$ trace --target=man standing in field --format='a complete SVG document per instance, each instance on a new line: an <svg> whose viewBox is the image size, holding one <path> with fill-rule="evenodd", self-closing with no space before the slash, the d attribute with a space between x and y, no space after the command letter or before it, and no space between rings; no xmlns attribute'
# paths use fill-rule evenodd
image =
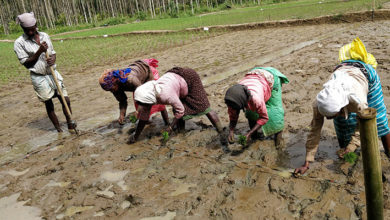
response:
<svg viewBox="0 0 390 220"><path fill-rule="evenodd" d="M70 115L67 114L64 104L58 93L58 89L54 81L50 67L52 66L59 82L63 94L70 110L70 101L61 75L56 69L56 53L53 48L52 42L47 34L43 32L38 32L36 23L37 23L33 13L23 13L16 18L25 33L17 39L14 44L14 50L21 64L25 66L30 71L30 75L35 92L40 101L44 102L48 116L58 132L62 132L59 122L54 110L54 105L51 98L57 97L62 104L62 108L66 118L68 126L68 129L74 129L74 126L71 121ZM46 53L51 54L47 60L46 58Z"/></svg>

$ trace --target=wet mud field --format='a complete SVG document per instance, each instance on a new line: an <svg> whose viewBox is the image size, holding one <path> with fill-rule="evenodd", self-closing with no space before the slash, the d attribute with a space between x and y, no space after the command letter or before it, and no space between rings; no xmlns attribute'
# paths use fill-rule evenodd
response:
<svg viewBox="0 0 390 220"><path fill-rule="evenodd" d="M363 23L325 24L314 26L299 26L236 31L147 55L160 61L159 71L163 73L173 66L187 66L195 69L201 75L213 109L219 114L224 126L228 127L228 117L223 98L228 87L234 84L253 66L273 66L289 77L290 83L283 86L283 100L286 113L286 125L283 135L285 144L275 147L273 140L256 140L246 149L237 144L230 146L234 152L226 155L221 149L217 133L205 116L187 121L185 133L172 135L168 143L162 144L160 132L164 125L160 115L153 116L137 143L131 145L125 144L134 128L128 117L125 126L117 126L118 104L114 97L100 88L97 79L104 69L125 66L132 61L144 57L135 57L131 60L121 60L111 66L98 66L83 72L58 68L64 77L72 103L73 113L81 131L82 135L57 134L47 117L43 106L34 95L31 83L20 84L16 87L3 87L0 92L0 213L6 219L129 219L366 219L366 213L362 161L360 156L355 166L336 158L338 147L332 121L326 121L321 136L320 148L316 158L306 175L296 178L291 176L292 169L304 163L305 143L312 115L311 103L337 64L339 48L359 36L378 61L378 72L381 78L386 105L390 108L390 20ZM390 183L388 179L384 184L385 218L390 218ZM245 118L241 113L236 133L243 134L249 130ZM382 166L386 176L390 175L390 164L381 147ZM58 101L55 101L56 111L60 121L65 122ZM134 109L129 98L129 114Z"/></svg>

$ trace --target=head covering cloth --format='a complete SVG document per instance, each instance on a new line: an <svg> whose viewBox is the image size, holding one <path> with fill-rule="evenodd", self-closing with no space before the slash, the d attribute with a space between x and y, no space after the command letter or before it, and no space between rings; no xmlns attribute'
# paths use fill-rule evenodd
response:
<svg viewBox="0 0 390 220"><path fill-rule="evenodd" d="M336 70L332 75L332 78L328 82L324 84L324 88L319 92L316 98L317 100L317 105L319 112L323 115L327 117L332 117L336 115L340 112L342 108L346 107L349 103L349 99L351 92L351 87L352 87L350 78L341 71Z"/></svg>
<svg viewBox="0 0 390 220"><path fill-rule="evenodd" d="M137 88L134 93L134 100L141 103L148 104L156 104L157 102L155 84L156 86L156 81L152 80L145 83L138 87Z"/></svg>
<svg viewBox="0 0 390 220"><path fill-rule="evenodd" d="M33 26L36 25L36 20L33 12L29 12L31 13L24 13L20 15L17 16L16 21L18 23L24 28L28 28Z"/></svg>
<svg viewBox="0 0 390 220"><path fill-rule="evenodd" d="M371 65L375 70L378 64L375 58L372 54L368 53L362 41L357 36L352 42L352 43L347 44L340 48L339 53L339 61L341 62L352 59L353 60L358 60Z"/></svg>
<svg viewBox="0 0 390 220"><path fill-rule="evenodd" d="M251 95L249 90L248 90L246 86L240 84L236 84L228 89L225 95L225 103L230 107L237 110L244 109Z"/></svg>
<svg viewBox="0 0 390 220"><path fill-rule="evenodd" d="M109 70L105 70L104 72L99 79L99 83L104 90L109 91L116 91L118 88L118 83L124 83L127 81L128 77L131 72L131 68L125 68L127 69Z"/></svg>

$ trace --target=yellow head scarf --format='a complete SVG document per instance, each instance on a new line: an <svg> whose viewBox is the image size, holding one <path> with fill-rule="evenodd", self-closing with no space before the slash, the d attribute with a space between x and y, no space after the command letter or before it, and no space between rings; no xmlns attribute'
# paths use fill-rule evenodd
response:
<svg viewBox="0 0 390 220"><path fill-rule="evenodd" d="M362 41L357 37L358 38L354 39L352 43L343 46L339 51L339 61L342 62L346 60L352 59L353 60L359 60L363 62L372 65L376 70L377 64L375 57L371 54L367 52L365 47Z"/></svg>

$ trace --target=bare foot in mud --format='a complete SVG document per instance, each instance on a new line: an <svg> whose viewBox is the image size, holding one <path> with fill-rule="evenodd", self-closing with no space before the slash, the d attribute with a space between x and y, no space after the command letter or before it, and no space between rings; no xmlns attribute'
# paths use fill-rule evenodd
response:
<svg viewBox="0 0 390 220"><path fill-rule="evenodd" d="M68 128L68 130L72 130L76 128L76 123L73 121L69 121L71 122L67 122Z"/></svg>
<svg viewBox="0 0 390 220"><path fill-rule="evenodd" d="M137 140L137 139L134 134L132 135L131 135L127 142L127 144L132 144L136 142Z"/></svg>
<svg viewBox="0 0 390 220"><path fill-rule="evenodd" d="M225 136L227 135L221 134L220 135L219 139L220 137L221 149L222 149L224 153L230 153L231 151L228 146L229 145L228 140L229 139Z"/></svg>

